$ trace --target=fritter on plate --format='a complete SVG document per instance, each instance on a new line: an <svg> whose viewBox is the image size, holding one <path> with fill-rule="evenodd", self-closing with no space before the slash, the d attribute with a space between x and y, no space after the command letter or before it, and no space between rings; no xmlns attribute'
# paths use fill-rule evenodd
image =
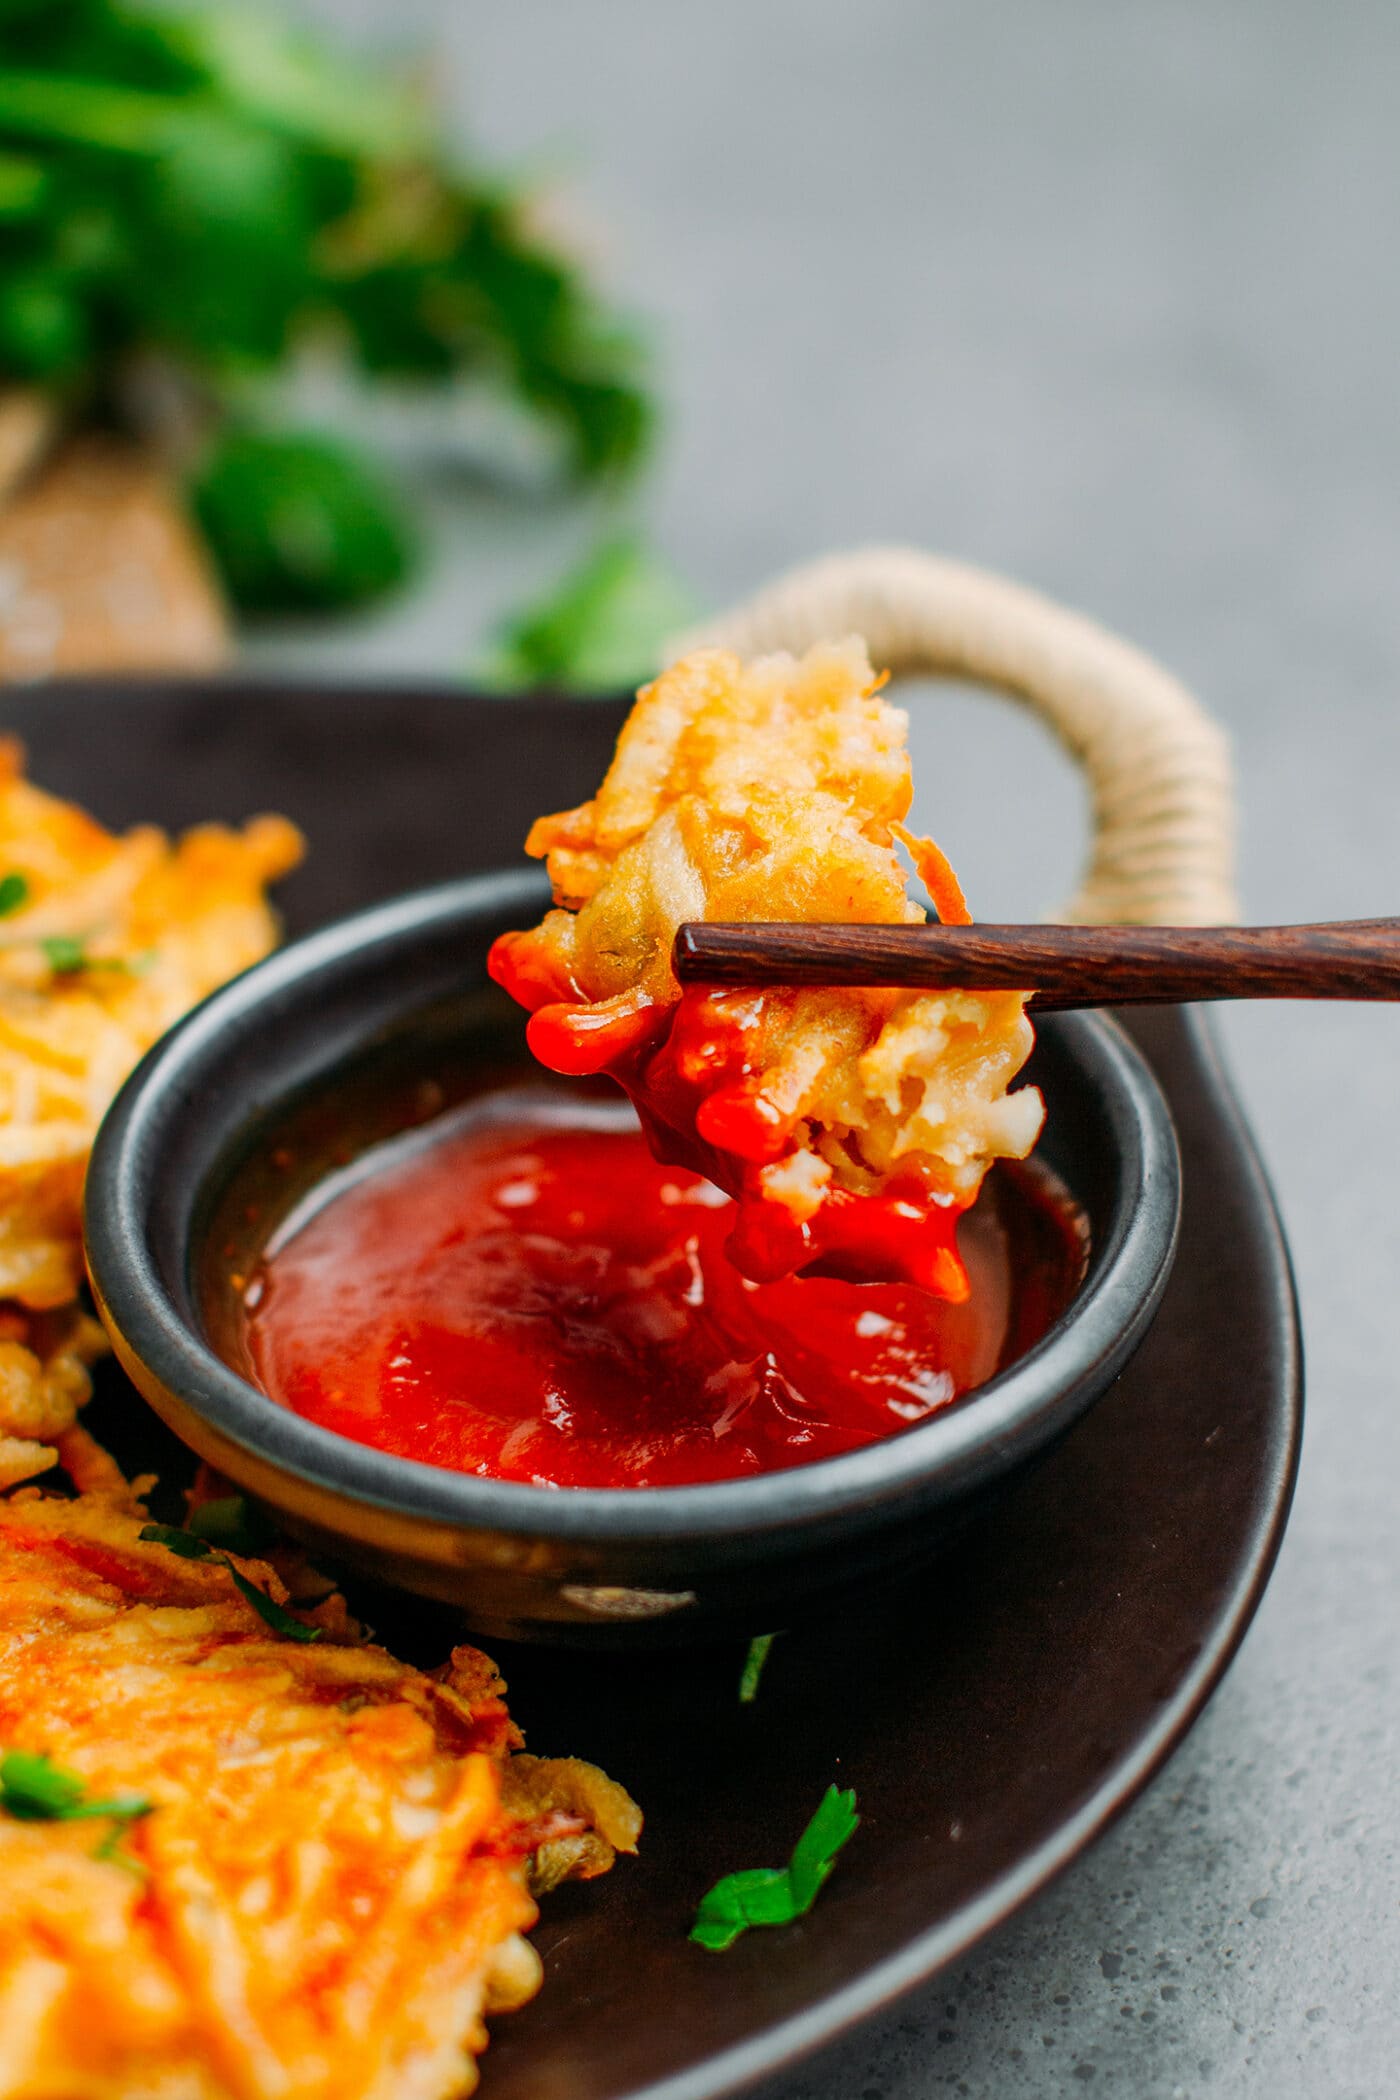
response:
<svg viewBox="0 0 1400 2100"><path fill-rule="evenodd" d="M277 930L265 887L295 864L303 850L296 828L280 817L259 817L241 831L209 824L173 843L153 826L116 837L78 809L36 788L23 775L21 751L12 740L0 739L0 1487L30 1476L53 1462L52 1445L88 1394L85 1365L94 1352L95 1330L73 1310L82 1278L80 1207L87 1156L99 1121L124 1078L156 1039L202 997L271 949Z"/></svg>
<svg viewBox="0 0 1400 2100"><path fill-rule="evenodd" d="M539 1960L522 1936L537 1916L529 1879L538 1858L542 1883L605 1871L618 1848L634 1849L641 1818L624 1791L586 1764L520 1757L495 1667L468 1647L432 1678L359 1641L336 1596L294 1622L318 1636L298 1641L271 1629L234 1579L283 1607L288 1593L270 1563L243 1557L192 1560L140 1535L145 1515L129 1489L63 1499L29 1487L0 1502L0 1748L82 1784L82 1804L117 1803L118 1814L34 1820L0 1807L0 2100L443 2100L474 2088L485 2014L521 2004L539 1984Z"/></svg>
<svg viewBox="0 0 1400 2100"><path fill-rule="evenodd" d="M88 1152L101 1115L142 1052L198 999L272 947L277 929L264 889L301 855L297 832L281 818L195 830L175 844L148 827L119 838L23 779L18 748L0 740L0 1491L61 1463L76 1499L25 1487L0 1501L0 2100L447 2100L474 2087L485 2014L523 2003L539 1984L539 1961L522 1935L537 1915L531 1890L602 1872L635 1843L641 1817L627 1795L591 1765L523 1756L494 1666L467 1647L430 1678L362 1640L339 1598L288 1548L265 1560L216 1551L179 1532L150 1538L138 1493L75 1420L104 1337L81 1307L80 1199Z"/></svg>
<svg viewBox="0 0 1400 2100"><path fill-rule="evenodd" d="M529 1043L542 1062L561 1072L609 1071L628 1088L660 1157L696 1168L739 1200L731 1258L758 1282L813 1266L852 1277L901 1276L954 1299L967 1293L954 1228L995 1157L1025 1157L1039 1134L1044 1105L1033 1087L1007 1092L1034 1042L1023 994L819 988L681 992L670 965L675 929L686 920L920 922L927 915L907 894L906 848L944 923L969 919L957 880L936 845L903 829L913 792L904 714L885 701L862 644L855 640L746 664L718 649L685 657L640 693L595 800L535 823L526 850L547 862L557 905L534 930L504 936L493 951L492 972L532 1014Z"/></svg>

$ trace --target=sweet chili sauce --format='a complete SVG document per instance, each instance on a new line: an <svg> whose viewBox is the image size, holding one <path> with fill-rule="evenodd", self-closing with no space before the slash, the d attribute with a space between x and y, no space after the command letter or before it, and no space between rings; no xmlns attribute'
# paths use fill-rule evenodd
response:
<svg viewBox="0 0 1400 2100"><path fill-rule="evenodd" d="M454 1470L557 1488L659 1486L758 1474L837 1454L900 1431L946 1408L1031 1345L1064 1309L1082 1274L1086 1239L1078 1212L1043 1169L998 1168L959 1230L972 1293L957 1304L905 1283L856 1284L824 1275L758 1283L740 1274L725 1252L734 1205L698 1173L657 1162L626 1105L533 1085L490 1092L408 1136L380 1146L322 1185L276 1237L246 1290L247 1346L264 1389L295 1412L358 1441Z"/></svg>

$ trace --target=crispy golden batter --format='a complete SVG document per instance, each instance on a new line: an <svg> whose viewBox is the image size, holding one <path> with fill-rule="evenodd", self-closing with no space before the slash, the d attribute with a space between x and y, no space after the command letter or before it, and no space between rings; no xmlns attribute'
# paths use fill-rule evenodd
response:
<svg viewBox="0 0 1400 2100"><path fill-rule="evenodd" d="M17 1307L0 1308L0 1491L29 1478L57 1463L59 1440L72 1432L77 1412L91 1394L88 1366L107 1350L102 1327L73 1304L48 1313L33 1313Z"/></svg>
<svg viewBox="0 0 1400 2100"><path fill-rule="evenodd" d="M534 824L526 850L547 860L557 904L538 928L498 943L494 971L535 1014L529 1040L543 1061L563 1070L611 1069L627 1083L665 1155L701 1167L751 1210L786 1214L778 1274L832 1251L836 1196L900 1191L958 1212L972 1200L992 1159L1025 1156L1038 1136L1044 1106L1033 1088L1007 1093L1034 1041L1021 994L822 989L681 996L670 965L675 930L685 919L920 922L896 842L907 847L944 920L966 919L961 893L937 846L902 829L913 793L903 714L886 703L859 640L746 664L718 649L687 656L640 693L596 800ZM762 1273L764 1258L742 1220L734 1252L750 1274ZM959 1282L946 1265L921 1279L957 1294Z"/></svg>
<svg viewBox="0 0 1400 2100"><path fill-rule="evenodd" d="M0 741L0 1490L59 1463L80 1494L70 1501L27 1488L0 1502L0 1752L29 1751L84 1782L90 1799L145 1796L154 1806L129 1825L0 1816L0 2100L443 2100L474 2088L485 2014L521 2004L539 1986L539 1959L522 1935L537 1915L531 1890L607 1871L618 1849L634 1849L641 1817L623 1790L587 1764L520 1757L495 1667L466 1647L433 1679L363 1643L342 1602L292 1548L236 1563L243 1578L320 1630L310 1644L270 1629L222 1560L189 1560L142 1538L141 1494L75 1421L104 1338L75 1302L81 1275L79 1208L88 1150L103 1110L142 1052L201 996L269 950L277 930L263 890L300 857L298 834L280 818L259 818L241 833L205 826L174 845L150 828L119 838L22 780L17 749Z"/></svg>
<svg viewBox="0 0 1400 2100"><path fill-rule="evenodd" d="M626 1795L589 1766L509 1757L517 1740L493 1665L468 1648L436 1679L404 1667L377 1646L356 1645L338 1597L309 1616L325 1630L314 1646L278 1637L239 1594L227 1569L139 1541L142 1513L129 1490L64 1501L28 1488L0 1504L0 1748L40 1753L87 1782L90 1796L145 1795L154 1810L128 1825L112 1858L96 1858L102 1823L0 1821L0 2100L440 2100L472 2090L485 2013L520 2004L538 1986L539 1960L521 1936L537 1915L527 1884L530 1854L539 1853L543 1881L605 1871L618 1847L634 1849L641 1818ZM279 1600L287 1593L269 1563L239 1559L242 1573Z"/></svg>
<svg viewBox="0 0 1400 2100"><path fill-rule="evenodd" d="M264 888L296 863L303 849L295 828L279 817L259 817L240 832L211 824L174 843L151 826L115 837L79 810L41 791L23 778L21 750L12 740L0 739L0 892L7 905L0 922L0 1487L52 1464L50 1447L87 1396L86 1364L93 1354L91 1328L24 1317L71 1306L81 1283L80 1205L87 1157L97 1124L124 1078L159 1035L205 994L268 951L277 933Z"/></svg>

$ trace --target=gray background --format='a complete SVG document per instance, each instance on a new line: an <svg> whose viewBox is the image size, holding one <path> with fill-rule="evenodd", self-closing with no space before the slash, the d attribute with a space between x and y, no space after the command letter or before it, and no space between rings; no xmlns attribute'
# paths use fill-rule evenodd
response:
<svg viewBox="0 0 1400 2100"><path fill-rule="evenodd" d="M906 540L1004 568L1101 617L1161 655L1231 727L1239 757L1246 906L1258 918L1384 913L1400 896L1400 591L1400 250L1400 14L1364 0L917 4L919 0L554 0L324 0L317 11L373 41L433 42L443 96L464 137L513 161L553 160L617 290L656 323L669 424L643 514L703 602L718 605L800 557L861 542ZM1145 2100L1382 2096L1400 2091L1395 1757L1399 1454L1395 1364L1400 1014L1282 1007L1228 1016L1226 1035L1292 1234L1304 1309L1311 1408L1300 1495L1275 1582L1237 1664L1199 1728L1154 1788L1089 1858L971 1962L787 2083L784 2100L916 2100L946 2090L992 2100L1112 2089ZM915 701L920 813L954 853L982 915L1045 910L1070 887L1081 841L1078 784L1037 730L1005 706L943 692ZM437 530L431 572L414 596L370 622L259 638L251 654L274 665L456 670L493 616L588 540L589 513L413 463Z"/></svg>

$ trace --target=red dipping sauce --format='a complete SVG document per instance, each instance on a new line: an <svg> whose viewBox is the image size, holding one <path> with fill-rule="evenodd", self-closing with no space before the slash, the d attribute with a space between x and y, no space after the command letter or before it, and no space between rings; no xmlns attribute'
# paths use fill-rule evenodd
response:
<svg viewBox="0 0 1400 2100"><path fill-rule="evenodd" d="M504 1088L375 1151L322 1185L279 1232L246 1292L249 1350L264 1390L296 1412L358 1442L457 1471L557 1488L663 1486L765 1473L845 1452L929 1419L1027 1349L1063 1311L1082 1274L1086 1240L1080 1215L1048 1175L1036 1169L997 1169L959 1229L972 1297L955 1305L910 1286L796 1277L761 1285L742 1278L722 1250L731 1225L731 1201L694 1173L655 1162L627 1107L536 1087Z"/></svg>

